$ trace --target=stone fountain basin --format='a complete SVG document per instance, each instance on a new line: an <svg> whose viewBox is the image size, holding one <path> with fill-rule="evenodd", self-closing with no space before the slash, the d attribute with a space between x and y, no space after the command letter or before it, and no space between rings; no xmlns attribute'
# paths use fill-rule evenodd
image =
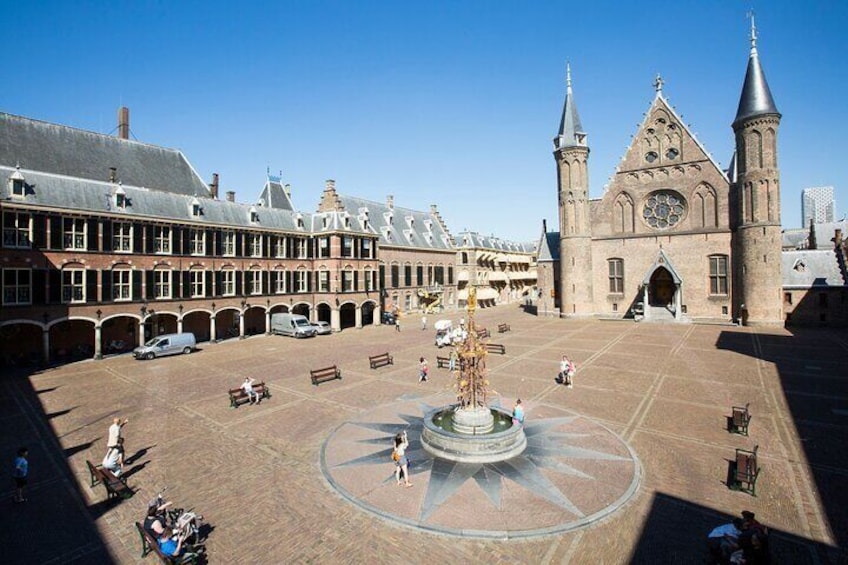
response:
<svg viewBox="0 0 848 565"><path fill-rule="evenodd" d="M463 463L492 463L506 460L521 454L526 447L527 442L523 426L511 423L511 411L496 407L487 407L493 414L498 413L500 417L509 419L510 425L504 430L476 435L447 431L434 422L434 418L441 414L443 418L450 418L458 405L451 405L434 409L426 413L423 419L423 427L421 435L421 442L424 449L435 457Z"/></svg>

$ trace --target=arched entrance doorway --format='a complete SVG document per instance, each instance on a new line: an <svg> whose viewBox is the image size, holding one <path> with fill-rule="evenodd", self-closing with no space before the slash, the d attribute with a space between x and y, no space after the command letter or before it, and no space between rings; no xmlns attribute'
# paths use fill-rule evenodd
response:
<svg viewBox="0 0 848 565"><path fill-rule="evenodd" d="M43 331L41 327L33 323L21 322L4 325L0 329L0 367L7 367L22 366L31 364L35 365L43 362Z"/></svg>
<svg viewBox="0 0 848 565"><path fill-rule="evenodd" d="M374 312L376 305L372 302L365 302L361 307L362 315L362 326L371 325L374 323Z"/></svg>
<svg viewBox="0 0 848 565"><path fill-rule="evenodd" d="M60 363L79 359L90 358L94 355L94 323L89 320L64 320L53 325L50 329L49 338L51 351L50 358Z"/></svg>
<svg viewBox="0 0 848 565"><path fill-rule="evenodd" d="M309 321L310 317L310 305L303 303L296 305L292 308L292 313L301 315L305 316Z"/></svg>
<svg viewBox="0 0 848 565"><path fill-rule="evenodd" d="M323 321L331 324L331 309L329 305L323 303L316 306L317 317L317 321Z"/></svg>
<svg viewBox="0 0 848 565"><path fill-rule="evenodd" d="M658 267L651 276L649 287L649 302L651 306L657 306L668 307L672 306L675 292L675 285L673 277L669 271L663 267Z"/></svg>
<svg viewBox="0 0 848 565"><path fill-rule="evenodd" d="M210 316L207 312L201 311L196 311L186 314L183 318L183 331L193 333L197 342L205 342L210 341Z"/></svg>
<svg viewBox="0 0 848 565"><path fill-rule="evenodd" d="M101 343L102 353L109 354L120 353L130 351L138 345L137 329L138 319L131 316L116 316L102 321L101 338Z"/></svg>
<svg viewBox="0 0 848 565"><path fill-rule="evenodd" d="M356 326L356 306L351 303L342 304L339 311L340 315L340 329L352 328Z"/></svg>

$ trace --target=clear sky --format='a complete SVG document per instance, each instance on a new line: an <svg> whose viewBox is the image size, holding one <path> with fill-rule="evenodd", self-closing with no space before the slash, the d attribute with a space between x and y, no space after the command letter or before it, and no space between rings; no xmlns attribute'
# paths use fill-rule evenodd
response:
<svg viewBox="0 0 848 565"><path fill-rule="evenodd" d="M140 141L181 149L205 181L220 172L222 190L236 190L238 201L255 202L269 170L291 184L296 207L314 212L326 179L336 179L338 192L379 201L392 193L397 206L425 210L435 202L453 234L466 229L524 242L538 239L543 217L556 229L556 174L551 141L557 130L565 91L565 62L571 62L576 100L590 142L590 196L600 197L655 94L652 83L658 71L666 81L663 92L723 168L734 150L732 127L749 51L747 10L755 8L762 64L782 118L779 141L783 225L800 227L800 191L806 186L835 185L839 217L848 209L848 111L846 103L848 2L743 1L573 2L440 1L430 2L343 1L218 2L214 1L52 2L0 0L6 20L0 63L5 75L0 100L1 111L105 133L115 131L119 105L131 107L131 135Z"/></svg>

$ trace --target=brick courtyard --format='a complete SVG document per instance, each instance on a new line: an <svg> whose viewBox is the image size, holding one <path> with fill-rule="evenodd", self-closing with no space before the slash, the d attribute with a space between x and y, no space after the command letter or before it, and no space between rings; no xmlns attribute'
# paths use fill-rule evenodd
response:
<svg viewBox="0 0 848 565"><path fill-rule="evenodd" d="M9 464L18 445L30 446L31 483L28 504L13 506L7 483L0 535L6 563L140 563L140 542L132 523L142 518L148 500L167 485L167 497L202 513L211 527L207 543L209 563L313 563L425 561L544 563L704 563L704 534L746 508L773 529L773 553L779 563L840 563L848 539L848 459L848 341L843 331L759 329L698 325L664 325L537 318L510 306L480 311L478 324L494 329L499 322L509 322L513 331L490 339L506 345L506 355L489 356L491 380L504 406L521 396L532 420L535 412L565 410L585 416L617 434L637 455L643 473L638 491L621 509L575 531L520 541L465 539L420 532L365 512L335 493L323 476L319 458L325 440L346 423L393 404L447 392L450 382L448 371L436 369L432 331L422 332L411 317L399 334L391 326L373 327L305 340L266 336L202 345L199 353L139 363L127 355L72 364L27 375L6 373L3 379L1 449ZM128 455L138 454L126 469L136 496L121 503L108 502L103 487L89 488L85 459L100 463L104 453L107 427L115 414L131 419L125 430ZM736 447L759 448L762 470L755 497L726 488L728 465ZM274 396L260 405L229 409L226 389L238 386L244 375L268 382ZM753 416L749 437L729 434L725 425L731 406L749 402ZM579 364L575 387L569 390L553 382L563 352ZM344 379L312 386L307 371L334 363L341 367ZM371 371L366 357L389 350L396 364ZM416 364L422 354L431 362L431 382L417 385ZM392 491L401 504L425 487L421 481L412 488ZM379 473L391 473L392 463L388 459Z"/></svg>

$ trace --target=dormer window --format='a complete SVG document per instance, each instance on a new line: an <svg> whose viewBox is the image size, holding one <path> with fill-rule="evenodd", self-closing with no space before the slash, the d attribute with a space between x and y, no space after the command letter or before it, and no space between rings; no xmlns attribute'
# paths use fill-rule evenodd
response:
<svg viewBox="0 0 848 565"><path fill-rule="evenodd" d="M428 232L424 234L424 237L428 244L432 245L433 240L433 236L432 233Z"/></svg>
<svg viewBox="0 0 848 565"><path fill-rule="evenodd" d="M344 217L344 227L348 229L350 228L350 219L349 215L346 214Z"/></svg>
<svg viewBox="0 0 848 565"><path fill-rule="evenodd" d="M412 242L414 232L410 229L408 229L403 232L405 236L410 243Z"/></svg>
<svg viewBox="0 0 848 565"><path fill-rule="evenodd" d="M190 212L192 217L200 217L202 214L202 209L199 201L197 198L193 198L190 204Z"/></svg>
<svg viewBox="0 0 848 565"><path fill-rule="evenodd" d="M115 191L114 198L115 207L120 210L126 209L128 202L126 194L120 183Z"/></svg>
<svg viewBox="0 0 848 565"><path fill-rule="evenodd" d="M432 224L433 224L432 220L428 219L423 221L426 230L429 232L430 231L432 231Z"/></svg>
<svg viewBox="0 0 848 565"><path fill-rule="evenodd" d="M322 229L326 229L328 226L328 217L324 216L322 219Z"/></svg>
<svg viewBox="0 0 848 565"><path fill-rule="evenodd" d="M797 271L798 272L805 272L806 270L806 265L804 261L800 259L797 259L793 267L793 269Z"/></svg>
<svg viewBox="0 0 848 565"><path fill-rule="evenodd" d="M20 171L20 167L16 167L16 169L9 178L9 182L11 195L17 197L24 197L25 195L26 185L24 177Z"/></svg>
<svg viewBox="0 0 848 565"><path fill-rule="evenodd" d="M384 218L385 216L386 223L390 225L393 224L393 214L390 212L386 212L388 213L384 213Z"/></svg>
<svg viewBox="0 0 848 565"><path fill-rule="evenodd" d="M256 208L252 206L249 211L249 221L254 224L259 222L259 217L258 212Z"/></svg>
<svg viewBox="0 0 848 565"><path fill-rule="evenodd" d="M299 230L304 228L304 222L302 214L298 213L296 216L296 226Z"/></svg>
<svg viewBox="0 0 848 565"><path fill-rule="evenodd" d="M405 219L407 223L410 228L414 228L414 217L412 216L407 216Z"/></svg>

